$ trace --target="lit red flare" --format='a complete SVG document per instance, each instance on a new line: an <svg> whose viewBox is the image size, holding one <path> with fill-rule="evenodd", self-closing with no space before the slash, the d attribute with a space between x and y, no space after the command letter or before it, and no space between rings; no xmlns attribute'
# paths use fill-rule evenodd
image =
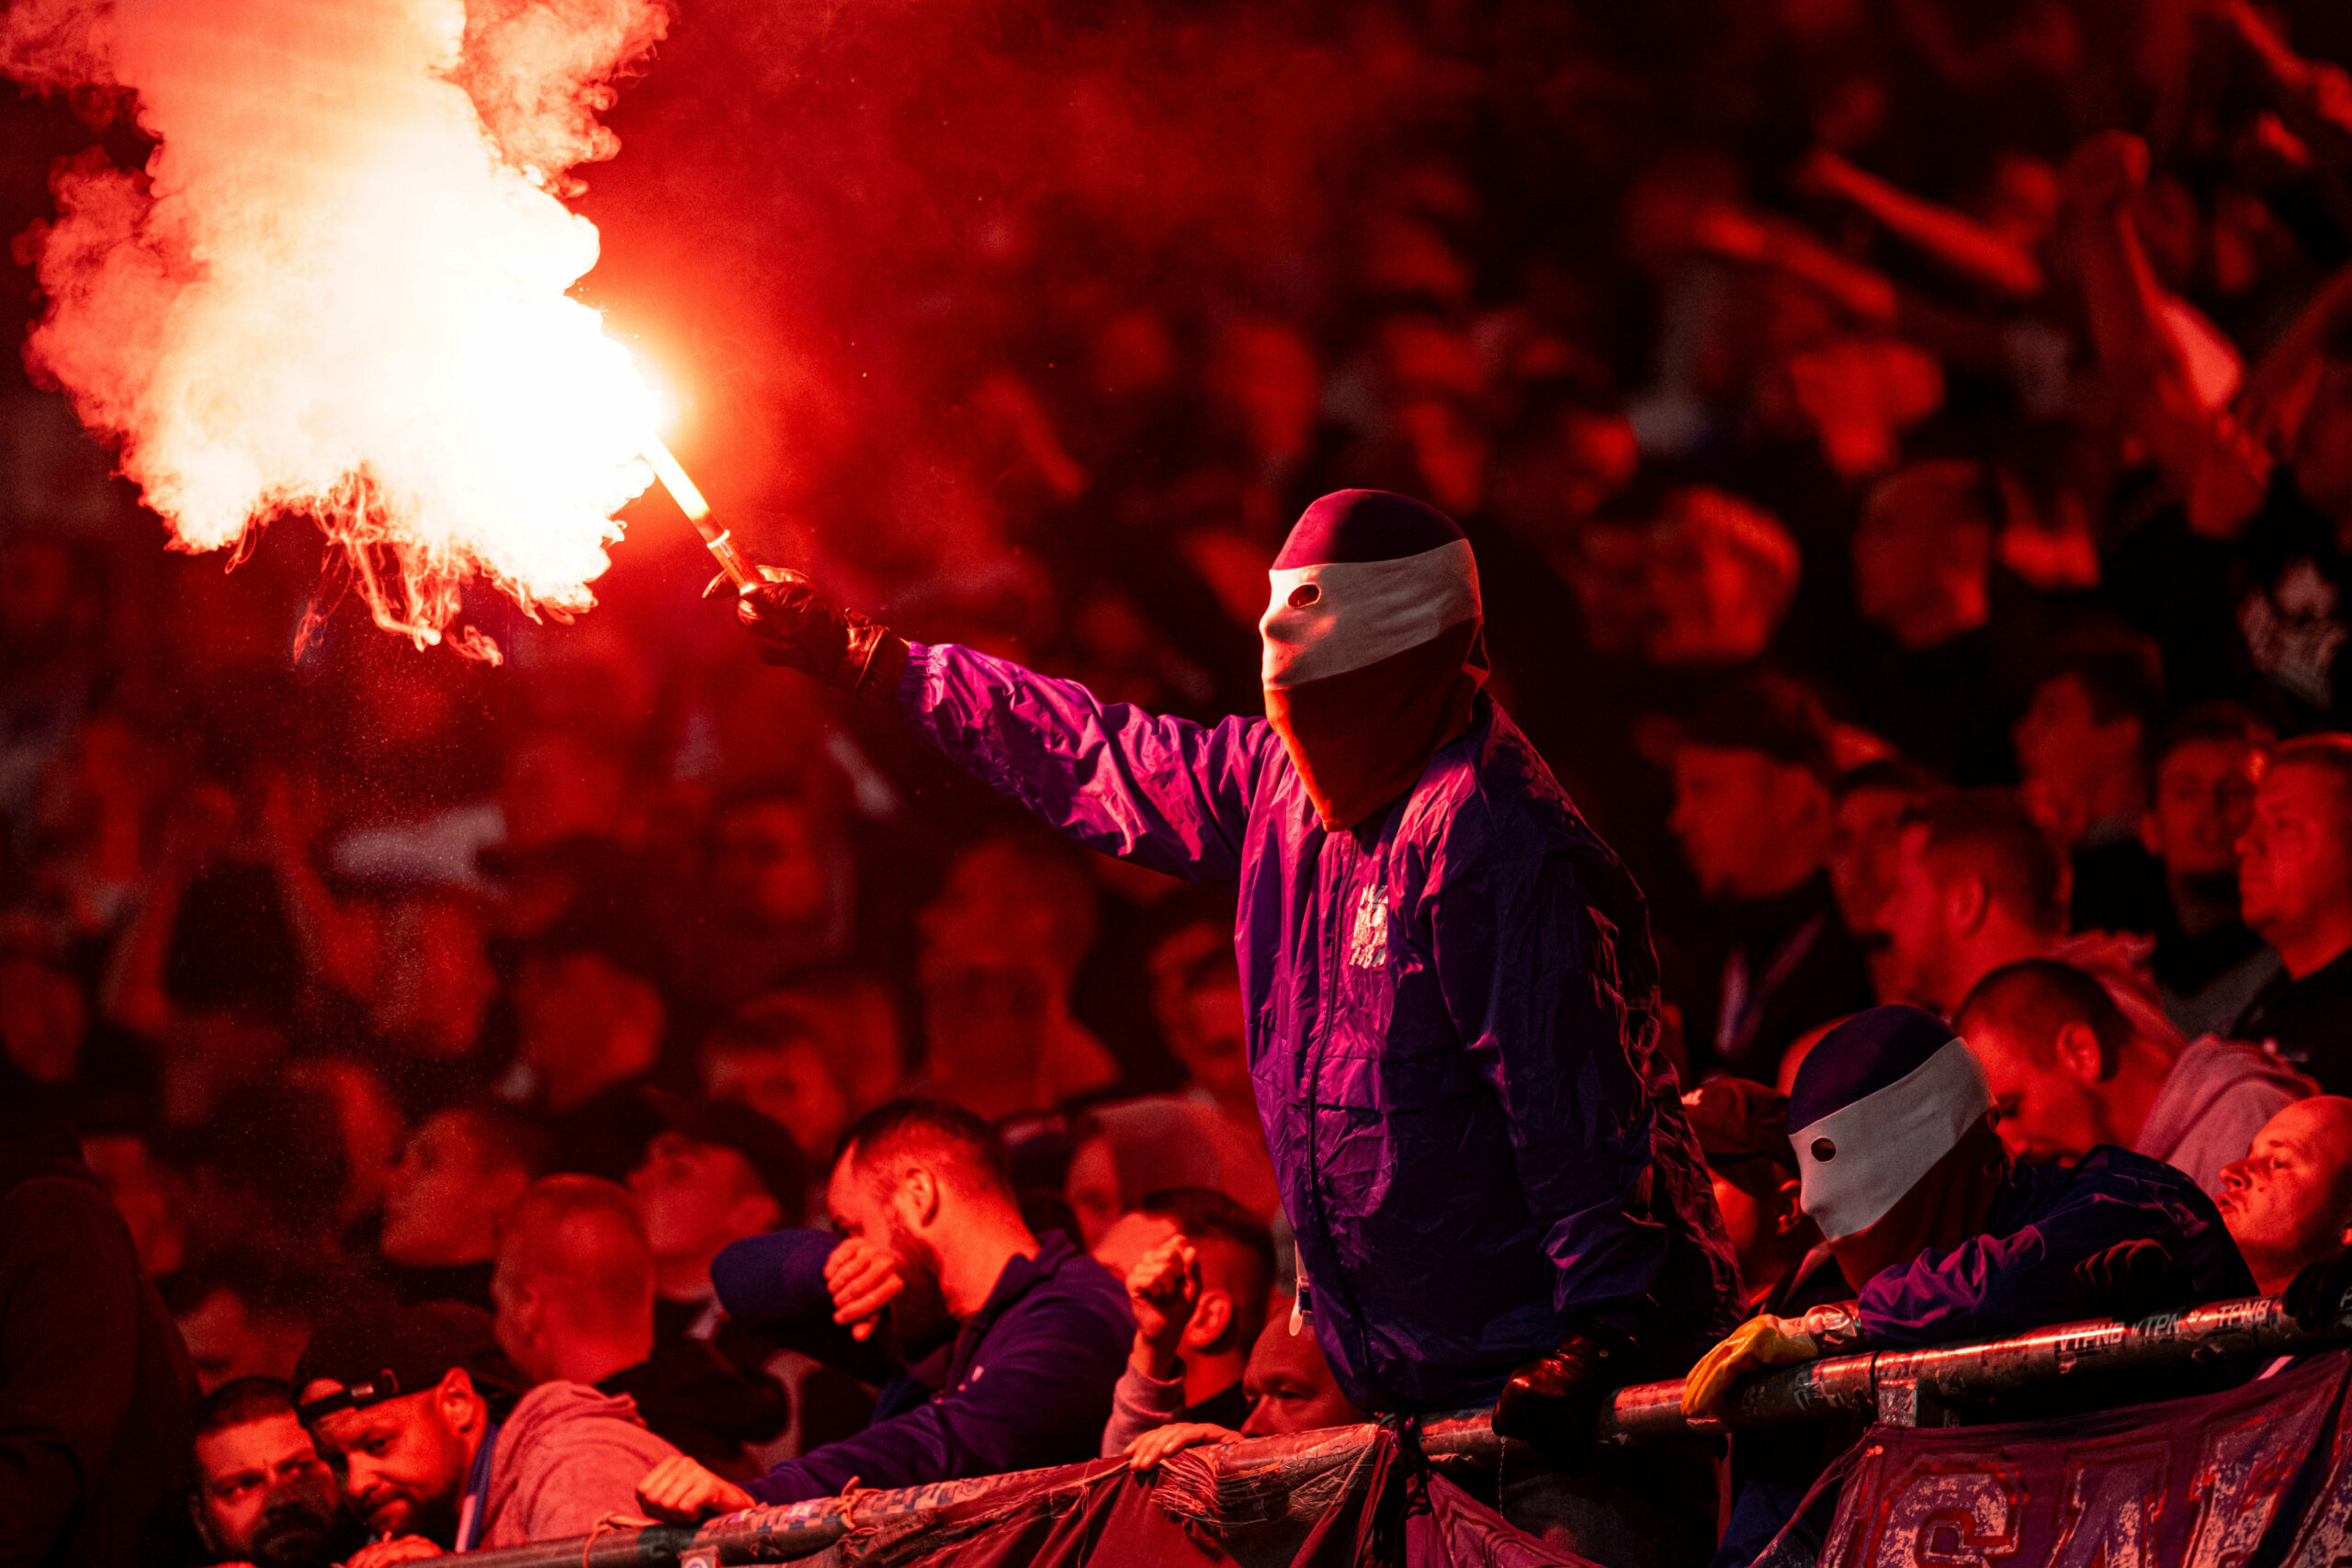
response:
<svg viewBox="0 0 2352 1568"><path fill-rule="evenodd" d="M440 0L118 0L111 6L40 5L54 31L6 53L12 71L38 86L120 85L136 90L141 125L158 141L144 178L86 160L58 176L59 221L42 238L38 271L50 304L28 345L32 364L60 383L186 550L235 547L276 513L304 513L319 521L381 625L426 645L449 637L471 653L496 650L458 620L464 586L484 578L532 612L583 610L620 530L615 513L649 483L657 408L646 381L593 310L567 293L597 258L595 229L557 199L569 164L612 151L592 113L614 68L661 37L662 10L649 0L584 0L599 27L531 28L528 7L476 18Z"/></svg>

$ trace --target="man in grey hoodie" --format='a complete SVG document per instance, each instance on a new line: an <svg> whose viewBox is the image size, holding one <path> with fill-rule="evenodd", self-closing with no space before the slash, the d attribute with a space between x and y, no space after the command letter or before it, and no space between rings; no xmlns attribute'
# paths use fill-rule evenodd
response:
<svg viewBox="0 0 2352 1568"><path fill-rule="evenodd" d="M2131 1022L2101 983L2081 969L2050 959L2031 959L1998 967L1974 985L1954 1021L1983 1068L1999 1114L1998 1133L2013 1157L2027 1163L2072 1163L2100 1145L2118 1145L2168 1164L2188 1175L2209 1197L2221 1194L2222 1167L2245 1156L2256 1132L2283 1107L2316 1092L2316 1085L2262 1047L2205 1036L2174 1053Z"/></svg>
<svg viewBox="0 0 2352 1568"><path fill-rule="evenodd" d="M348 1568L377 1568L427 1556L586 1535L608 1514L634 1512L637 1478L678 1450L646 1429L630 1400L571 1382L542 1382L501 1413L476 1382L474 1371L496 1353L492 1321L475 1308L447 1303L364 1311L322 1327L305 1351L296 1375L301 1415L322 1454L344 1471L346 1497L374 1538L349 1560Z"/></svg>

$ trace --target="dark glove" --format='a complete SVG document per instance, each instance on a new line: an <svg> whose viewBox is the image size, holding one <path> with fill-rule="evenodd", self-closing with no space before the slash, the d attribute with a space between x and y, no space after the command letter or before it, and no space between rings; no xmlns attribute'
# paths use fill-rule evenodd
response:
<svg viewBox="0 0 2352 1568"><path fill-rule="evenodd" d="M741 591L737 604L739 619L754 635L759 657L765 663L797 669L854 696L887 692L904 665L907 644L886 627L842 606L800 573L763 567L763 573L771 579Z"/></svg>
<svg viewBox="0 0 2352 1568"><path fill-rule="evenodd" d="M2282 1303L2288 1313L2303 1330L2315 1330L2335 1325L2344 1314L2346 1292L2352 1291L2352 1251L2340 1251L2332 1257L2315 1261L2300 1270L2282 1293Z"/></svg>
<svg viewBox="0 0 2352 1568"><path fill-rule="evenodd" d="M1619 1337L1572 1330L1555 1351L1518 1370L1508 1382L1493 1411L1492 1425L1498 1434L1528 1441L1547 1457L1556 1460L1588 1450L1595 1444L1595 1423L1607 1400L1634 1377L1631 1343Z"/></svg>
<svg viewBox="0 0 2352 1568"><path fill-rule="evenodd" d="M2071 1315L2109 1316L2128 1323L2194 1304L2199 1295L2195 1280L2184 1265L2158 1242L2143 1239L2117 1244L2077 1263L2072 1270L2065 1306Z"/></svg>

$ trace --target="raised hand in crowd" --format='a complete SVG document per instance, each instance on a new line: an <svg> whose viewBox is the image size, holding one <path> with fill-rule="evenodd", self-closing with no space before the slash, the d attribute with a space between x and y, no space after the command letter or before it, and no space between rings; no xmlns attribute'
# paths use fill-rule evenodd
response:
<svg viewBox="0 0 2352 1568"><path fill-rule="evenodd" d="M1137 1328L1130 1363L1150 1378L1165 1380L1173 1374L1183 1337L1204 1288L1200 1253L1182 1233L1152 1247L1134 1267L1125 1282Z"/></svg>

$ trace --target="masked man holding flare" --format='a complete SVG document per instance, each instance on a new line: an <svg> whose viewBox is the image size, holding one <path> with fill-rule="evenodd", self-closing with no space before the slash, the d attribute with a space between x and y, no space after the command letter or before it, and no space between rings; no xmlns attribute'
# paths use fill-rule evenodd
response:
<svg viewBox="0 0 2352 1568"><path fill-rule="evenodd" d="M1675 1511L1695 1512L1656 1461L1619 1472L1589 1441L1606 1389L1672 1371L1736 1321L1736 1274L1659 1040L1657 974L1642 894L1482 685L1487 669L1476 563L1467 539L1442 513L1393 493L1350 490L1308 507L1275 560L1261 632L1266 716L1201 725L1099 702L1082 687L953 645L910 645L792 575L743 591L738 611L768 660L895 706L922 740L1059 831L1095 849L1184 879L1235 886L1253 1086L1301 1260L1301 1303L1342 1390L1359 1408L1418 1413L1498 1402L1496 1424L1551 1457L1520 1515L1612 1568L1679 1562Z"/></svg>

